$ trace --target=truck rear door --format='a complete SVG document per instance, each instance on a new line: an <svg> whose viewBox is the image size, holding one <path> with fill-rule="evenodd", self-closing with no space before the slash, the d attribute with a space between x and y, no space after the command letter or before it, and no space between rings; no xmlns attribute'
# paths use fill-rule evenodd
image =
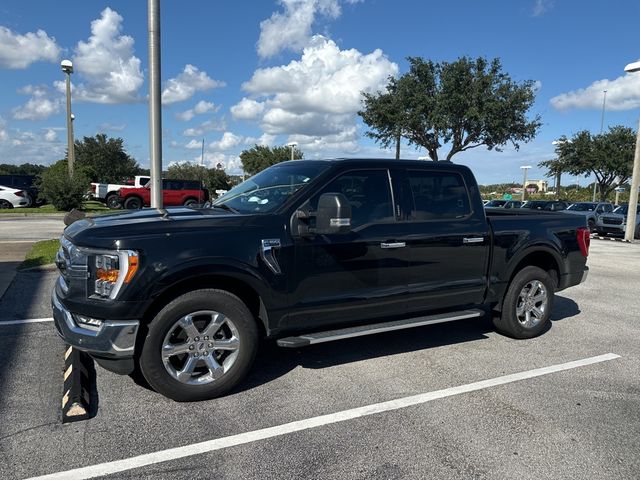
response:
<svg viewBox="0 0 640 480"><path fill-rule="evenodd" d="M408 289L408 311L415 312L482 303L485 295L487 268L490 244L489 228L480 201L470 195L469 188L462 173L455 169L432 169L426 168L409 168L404 171L403 189L404 214L409 227L409 234L407 246L409 250Z"/></svg>

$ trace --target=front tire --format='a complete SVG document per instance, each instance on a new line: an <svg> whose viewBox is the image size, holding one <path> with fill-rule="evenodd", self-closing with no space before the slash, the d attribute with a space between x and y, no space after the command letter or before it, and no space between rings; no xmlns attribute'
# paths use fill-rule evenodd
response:
<svg viewBox="0 0 640 480"><path fill-rule="evenodd" d="M226 394L245 378L253 363L258 348L258 331L255 319L244 303L237 297L226 291L214 289L203 289L187 293L177 298L164 307L151 322L139 358L140 369L150 386L160 394L177 401L197 401L215 398Z"/></svg>
<svg viewBox="0 0 640 480"><path fill-rule="evenodd" d="M499 333L518 339L524 339L538 336L548 327L554 298L555 283L546 271L534 266L528 266L519 271L512 280L507 290L503 303L501 315L494 318L494 324Z"/></svg>

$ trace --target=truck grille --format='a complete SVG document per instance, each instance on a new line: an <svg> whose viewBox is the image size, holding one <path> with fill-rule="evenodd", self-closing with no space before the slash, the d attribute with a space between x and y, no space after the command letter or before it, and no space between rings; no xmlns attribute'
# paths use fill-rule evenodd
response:
<svg viewBox="0 0 640 480"><path fill-rule="evenodd" d="M602 217L602 223L612 225L620 225L622 224L622 220L621 218L613 217Z"/></svg>

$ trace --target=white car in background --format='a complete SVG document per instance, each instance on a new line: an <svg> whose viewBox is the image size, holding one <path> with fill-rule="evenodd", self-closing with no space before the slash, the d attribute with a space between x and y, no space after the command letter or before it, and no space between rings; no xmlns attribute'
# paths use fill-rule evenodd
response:
<svg viewBox="0 0 640 480"><path fill-rule="evenodd" d="M29 199L27 195L24 191L4 186L0 186L0 209L16 208L21 207L26 207L29 203Z"/></svg>

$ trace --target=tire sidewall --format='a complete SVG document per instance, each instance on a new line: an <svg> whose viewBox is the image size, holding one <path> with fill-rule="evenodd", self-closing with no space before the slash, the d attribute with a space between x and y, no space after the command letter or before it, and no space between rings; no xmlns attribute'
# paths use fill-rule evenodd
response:
<svg viewBox="0 0 640 480"><path fill-rule="evenodd" d="M536 337L542 333L547 329L550 322L550 318L553 307L555 294L555 286L553 281L547 272L538 267L528 266L518 272L512 280L509 286L503 302L502 315L498 326L500 331L505 334L514 338L522 339ZM525 285L534 280L538 280L543 283L547 292L547 307L542 320L536 326L529 328L522 325L518 320L515 311L519 295Z"/></svg>
<svg viewBox="0 0 640 480"><path fill-rule="evenodd" d="M220 290L207 289L190 292L175 299L160 311L147 327L146 334L139 359L140 368L147 382L158 392L176 401L196 401L214 398L225 394L243 379L248 372L254 360L258 343L258 330L254 319L247 307L234 295ZM237 329L240 342L240 349L233 365L221 378L207 385L186 385L173 378L166 370L161 355L162 344L166 335L180 317L199 310L212 310L220 312L232 320Z"/></svg>
<svg viewBox="0 0 640 480"><path fill-rule="evenodd" d="M120 204L118 196L119 195L113 194L107 196L105 202L108 208L113 209L118 209L120 208Z"/></svg>
<svg viewBox="0 0 640 480"><path fill-rule="evenodd" d="M125 201L125 208L128 209L133 210L137 210L142 208L142 202L139 198L135 197L131 197Z"/></svg>

